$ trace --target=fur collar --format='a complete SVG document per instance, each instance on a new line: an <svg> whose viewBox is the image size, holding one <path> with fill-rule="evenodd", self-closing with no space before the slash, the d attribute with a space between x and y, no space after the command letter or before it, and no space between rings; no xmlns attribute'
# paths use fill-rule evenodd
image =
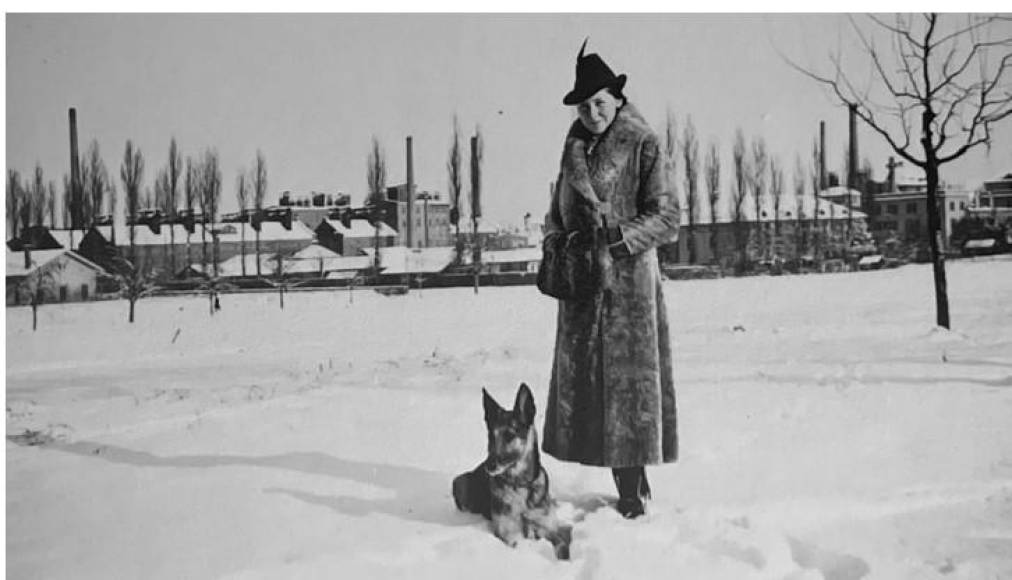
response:
<svg viewBox="0 0 1012 580"><path fill-rule="evenodd" d="M566 184L574 190L583 201L587 202L592 214L602 209L601 204L609 199L611 193L605 185L607 168L621 165L634 146L651 130L635 106L627 101L618 111L611 125L599 136L592 135L578 119L574 121L567 135L562 162L562 173ZM593 142L593 156L598 160L593 169L588 161L589 150ZM594 222L599 221L595 215Z"/></svg>

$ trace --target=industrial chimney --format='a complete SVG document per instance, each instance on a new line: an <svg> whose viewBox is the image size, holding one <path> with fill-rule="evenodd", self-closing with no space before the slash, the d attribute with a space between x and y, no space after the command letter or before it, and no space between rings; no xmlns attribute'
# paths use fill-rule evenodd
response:
<svg viewBox="0 0 1012 580"><path fill-rule="evenodd" d="M406 244L408 248L414 247L413 241L414 209L414 186L413 165L412 136L407 136L406 141L407 173L406 182L406 198L407 206L406 217L407 221L406 234Z"/></svg>
<svg viewBox="0 0 1012 580"><path fill-rule="evenodd" d="M80 169L78 151L78 144L76 120L76 108L69 108L70 149L71 179L71 206L70 210L71 218L71 229L78 229L83 227L81 190Z"/></svg>
<svg viewBox="0 0 1012 580"><path fill-rule="evenodd" d="M825 122L820 120L819 162L819 190L821 191L827 188L827 181L825 161ZM818 191L815 195L818 196Z"/></svg>

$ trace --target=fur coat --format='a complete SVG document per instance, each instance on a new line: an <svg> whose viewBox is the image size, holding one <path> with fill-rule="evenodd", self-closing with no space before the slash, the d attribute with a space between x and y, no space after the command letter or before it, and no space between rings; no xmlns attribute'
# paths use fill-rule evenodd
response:
<svg viewBox="0 0 1012 580"><path fill-rule="evenodd" d="M593 136L576 119L566 137L560 174L546 219L546 236L560 235L597 225L621 230L621 241L599 242L596 255L603 273L603 282L593 298L585 301L559 301L555 349L546 413L543 450L560 460L609 467L641 466L677 460L676 411L669 332L656 247L676 239L679 221L678 201L668 183L667 170L657 137L633 105L626 102L604 134Z"/></svg>

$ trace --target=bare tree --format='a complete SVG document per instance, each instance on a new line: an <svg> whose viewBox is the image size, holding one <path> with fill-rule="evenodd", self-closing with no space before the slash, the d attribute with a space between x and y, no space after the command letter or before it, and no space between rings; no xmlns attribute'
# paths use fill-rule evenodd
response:
<svg viewBox="0 0 1012 580"><path fill-rule="evenodd" d="M222 176L219 164L219 157L215 148L205 150L201 164L200 187L200 193L202 204L203 220L205 224L210 220L212 236L216 238L215 228L221 193ZM216 239L213 239L212 254L213 269L215 278L219 276L218 244Z"/></svg>
<svg viewBox="0 0 1012 580"><path fill-rule="evenodd" d="M140 268L136 267L132 264L127 264L122 268L122 272L116 276L120 286L120 295L128 300L129 308L128 321L132 324L135 320L135 305L137 301L149 295L154 289L154 285L155 273L147 268Z"/></svg>
<svg viewBox="0 0 1012 580"><path fill-rule="evenodd" d="M240 246L241 268L241 276L246 277L245 250L245 217L249 190L245 170L240 168L236 183L236 197L238 205L240 218L241 239Z"/></svg>
<svg viewBox="0 0 1012 580"><path fill-rule="evenodd" d="M795 250L795 259L797 259L807 251L807 237L804 225L805 216L804 207L805 185L806 177L805 172L800 155L796 154L795 159L793 177L793 192L796 224L794 240Z"/></svg>
<svg viewBox="0 0 1012 580"><path fill-rule="evenodd" d="M718 222L718 204L721 196L720 185L720 177L721 165L718 146L712 141L708 147L707 154L704 164L704 171L707 187L711 226L709 240L711 254L715 262L719 263L717 242Z"/></svg>
<svg viewBox="0 0 1012 580"><path fill-rule="evenodd" d="M254 208L256 212L255 220L256 258L257 276L261 277L260 250L260 233L263 207L267 189L267 168L264 154L258 149L256 155L252 178L252 191Z"/></svg>
<svg viewBox="0 0 1012 580"><path fill-rule="evenodd" d="M812 212L813 223L812 230L812 243L813 261L817 264L820 260L820 251L822 239L822 235L820 225L820 196L822 188L822 162L821 164L822 153L818 139L814 139L812 151L812 169L811 178L813 207Z"/></svg>
<svg viewBox="0 0 1012 580"><path fill-rule="evenodd" d="M170 261L171 274L173 275L177 272L175 238L175 226L177 219L177 210L179 198L179 184L183 168L182 160L174 136L170 141L168 162L166 168L167 179L165 195L165 216L170 229L170 244L171 248Z"/></svg>
<svg viewBox="0 0 1012 580"><path fill-rule="evenodd" d="M34 211L35 200L32 189L33 189L32 181L26 179L19 187L21 197L19 218L21 223L20 229L23 235L27 233L32 223L32 218Z"/></svg>
<svg viewBox="0 0 1012 580"><path fill-rule="evenodd" d="M209 211L208 204L208 199L204 191L204 160L198 160L192 166L193 172L192 179L196 200L199 206L201 217L201 267L203 275L208 275L208 265L207 228L208 215Z"/></svg>
<svg viewBox="0 0 1012 580"><path fill-rule="evenodd" d="M163 168L158 170L155 181L155 206L159 211L162 217L162 224L165 220L165 216L168 216L171 210L171 201L169 191L169 177L167 168ZM170 245L170 243L163 238L163 264L169 263L171 259L171 255L174 250ZM171 232L171 222L170 225L170 234ZM174 273L174 266L172 270Z"/></svg>
<svg viewBox="0 0 1012 580"><path fill-rule="evenodd" d="M48 183L47 205L46 209L49 217L50 228L54 229L57 227L56 216L56 202L57 194L55 181L51 180Z"/></svg>
<svg viewBox="0 0 1012 580"><path fill-rule="evenodd" d="M482 167L484 159L484 142L480 126L475 128L475 133L471 138L470 173L470 206L472 221L473 243L473 252L472 257L474 276L474 292L478 294L482 258L480 238L478 231L478 222L482 214L481 198L482 186Z"/></svg>
<svg viewBox="0 0 1012 580"><path fill-rule="evenodd" d="M14 169L7 169L6 197L6 215L8 222L9 231L12 238L18 238L18 226L20 218L20 207L22 199L22 191L21 178L19 172Z"/></svg>
<svg viewBox="0 0 1012 580"><path fill-rule="evenodd" d="M842 55L838 52L830 57L832 68L830 74L822 74L793 65L796 69L829 89L838 101L848 106L901 157L924 171L927 185L928 237L933 266L937 325L948 329L950 324L939 201L939 168L982 146L989 147L996 124L1012 115L1012 96L1006 74L1012 67L1012 37L1008 24L1012 19L1007 16L966 15L944 20L937 13L921 15L897 15L891 23L871 14L867 26L861 26L851 17L852 28L863 50L861 54L871 75L861 85L844 68ZM889 49L880 48L883 38Z"/></svg>
<svg viewBox="0 0 1012 580"><path fill-rule="evenodd" d="M770 193L772 200L772 206L774 225L770 246L772 255L776 254L775 246L780 234L780 212L784 189L784 177L783 170L776 156L771 156L769 161L770 175Z"/></svg>
<svg viewBox="0 0 1012 580"><path fill-rule="evenodd" d="M746 232L742 232L745 215L744 207L747 199L750 170L746 156L746 149L743 132L739 127L736 131L732 154L734 177L732 193L731 216L733 224L733 235L737 253L737 268L739 273L748 269L747 248L747 237Z"/></svg>
<svg viewBox="0 0 1012 580"><path fill-rule="evenodd" d="M198 185L197 170L191 157L187 157L185 162L184 185L183 191L184 195L184 207L187 213L186 245L185 252L186 268L189 269L191 263L190 244L193 226L195 222L194 217L194 204L198 196ZM205 249L205 259L206 257L206 247Z"/></svg>
<svg viewBox="0 0 1012 580"><path fill-rule="evenodd" d="M83 189L83 198L88 201L91 211L84 215L84 228L94 222L95 214L101 214L105 195L108 191L110 179L106 167L102 158L97 140L92 140L84 158L81 163L81 177Z"/></svg>
<svg viewBox="0 0 1012 580"><path fill-rule="evenodd" d="M463 173L462 164L461 133L458 120L455 114L453 121L453 135L447 161L448 181L448 191L450 206L450 222L455 228L455 263L459 264L461 260L462 245L460 238L460 229L461 201L463 190Z"/></svg>
<svg viewBox="0 0 1012 580"><path fill-rule="evenodd" d="M114 181L110 180L108 183L108 187L109 211L111 216L110 237L110 241L113 247L116 248L116 218L118 210L118 194L116 185Z"/></svg>
<svg viewBox="0 0 1012 580"><path fill-rule="evenodd" d="M31 225L39 226L43 225L48 206L47 196L48 190L45 183L43 170L40 164L37 162L33 174L33 179L30 189L30 194L32 199L31 208Z"/></svg>
<svg viewBox="0 0 1012 580"><path fill-rule="evenodd" d="M123 181L127 204L127 213L129 220L130 261L134 262L136 258L135 245L135 227L139 210L141 184L143 176L144 162L142 154L139 148L135 150L131 140L127 140L123 160L120 171L121 180Z"/></svg>
<svg viewBox="0 0 1012 580"><path fill-rule="evenodd" d="M32 328L33 332L37 330L38 322L38 309L47 299L55 301L60 278L65 265L60 259L54 259L48 263L40 266L26 276L25 280L20 283L16 289L19 303L26 303L30 305L32 310Z"/></svg>
<svg viewBox="0 0 1012 580"><path fill-rule="evenodd" d="M374 245L373 274L378 278L381 265L379 235L380 228L382 221L383 202L386 186L386 166L385 155L377 138L373 135L371 148L367 160L367 175L368 197L366 205L370 210L370 218L374 227Z"/></svg>
<svg viewBox="0 0 1012 580"><path fill-rule="evenodd" d="M752 141L751 171L748 179L752 192L755 211L755 241L756 247L761 253L765 247L763 237L762 206L763 198L766 194L766 179L769 168L769 158L764 138L760 136Z"/></svg>
<svg viewBox="0 0 1012 580"><path fill-rule="evenodd" d="M676 183L677 157L678 137L677 118L669 106L666 110L664 133L665 166L667 173L668 183L672 184Z"/></svg>
<svg viewBox="0 0 1012 580"><path fill-rule="evenodd" d="M695 264L697 260L694 232L694 228L699 208L698 182L699 172L699 150L695 126L694 126L691 116L687 116L682 138L681 149L684 167L686 190L685 194L688 231L687 245L690 264Z"/></svg>

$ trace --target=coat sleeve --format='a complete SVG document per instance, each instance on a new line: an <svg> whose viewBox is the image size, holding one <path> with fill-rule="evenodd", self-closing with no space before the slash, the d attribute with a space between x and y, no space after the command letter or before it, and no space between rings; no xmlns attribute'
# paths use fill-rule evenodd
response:
<svg viewBox="0 0 1012 580"><path fill-rule="evenodd" d="M619 224L623 240L612 246L612 255L636 254L677 239L680 220L678 201L668 182L661 151L656 137L651 135L641 142L638 191L637 192L637 215Z"/></svg>

